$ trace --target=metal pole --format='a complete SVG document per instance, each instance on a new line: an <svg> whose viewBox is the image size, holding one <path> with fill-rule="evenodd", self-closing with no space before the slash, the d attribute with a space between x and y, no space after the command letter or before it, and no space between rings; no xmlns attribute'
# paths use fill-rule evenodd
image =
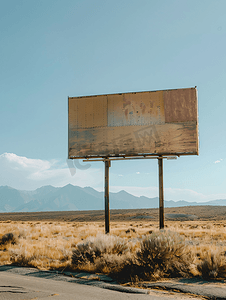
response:
<svg viewBox="0 0 226 300"><path fill-rule="evenodd" d="M106 234L110 232L110 219L109 202L109 172L110 162L109 160L105 160L105 232Z"/></svg>
<svg viewBox="0 0 226 300"><path fill-rule="evenodd" d="M163 159L161 156L158 158L159 174L159 228L162 229L164 228L164 199L163 182Z"/></svg>

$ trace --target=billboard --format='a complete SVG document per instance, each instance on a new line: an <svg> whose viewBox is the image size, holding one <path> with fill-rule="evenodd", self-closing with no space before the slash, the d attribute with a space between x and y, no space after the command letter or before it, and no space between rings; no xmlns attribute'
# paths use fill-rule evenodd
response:
<svg viewBox="0 0 226 300"><path fill-rule="evenodd" d="M76 97L68 97L68 159L74 159L79 158L118 157L152 155L198 155L198 116L197 93L196 88L179 89L114 94Z"/></svg>

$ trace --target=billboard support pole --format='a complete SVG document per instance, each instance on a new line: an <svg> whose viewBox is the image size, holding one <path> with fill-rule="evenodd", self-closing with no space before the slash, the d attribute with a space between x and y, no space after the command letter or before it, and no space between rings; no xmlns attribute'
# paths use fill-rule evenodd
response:
<svg viewBox="0 0 226 300"><path fill-rule="evenodd" d="M111 163L110 160L109 161L108 158L104 160L105 164L105 232L107 235L110 231L110 218L109 201L109 168Z"/></svg>
<svg viewBox="0 0 226 300"><path fill-rule="evenodd" d="M164 199L163 182L163 160L162 156L159 156L158 160L159 172L159 227L160 229L164 229Z"/></svg>

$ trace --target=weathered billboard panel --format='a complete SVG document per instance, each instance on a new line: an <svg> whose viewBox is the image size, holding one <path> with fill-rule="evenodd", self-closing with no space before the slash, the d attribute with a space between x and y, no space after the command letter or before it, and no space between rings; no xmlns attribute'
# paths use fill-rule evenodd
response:
<svg viewBox="0 0 226 300"><path fill-rule="evenodd" d="M79 97L69 97L68 101L69 115L69 158L104 157L121 156L162 155L172 154L177 155L191 155L198 154L198 123L197 100L197 92L196 88L182 89L115 94Z"/></svg>

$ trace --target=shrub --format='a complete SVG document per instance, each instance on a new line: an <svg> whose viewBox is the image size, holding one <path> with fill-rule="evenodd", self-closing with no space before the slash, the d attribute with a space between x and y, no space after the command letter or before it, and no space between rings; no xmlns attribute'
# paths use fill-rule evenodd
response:
<svg viewBox="0 0 226 300"><path fill-rule="evenodd" d="M104 254L103 257L96 259L94 268L95 272L99 272L107 274L113 277L117 278L118 276L126 265L128 265L130 258L130 254L128 253L120 255L114 254Z"/></svg>
<svg viewBox="0 0 226 300"><path fill-rule="evenodd" d="M30 263L32 259L31 257L28 257L23 254L19 255L12 255L11 258L11 263L14 265L23 266L27 267L28 266L32 266L32 264Z"/></svg>
<svg viewBox="0 0 226 300"><path fill-rule="evenodd" d="M10 243L12 244L16 244L17 242L17 237L12 233L8 233L4 234L1 238L0 243L0 245L5 245Z"/></svg>
<svg viewBox="0 0 226 300"><path fill-rule="evenodd" d="M197 268L203 278L207 280L211 279L222 278L226 278L226 261L222 254L220 252L214 251L206 251L203 255L202 253L201 261L198 265L197 263Z"/></svg>
<svg viewBox="0 0 226 300"><path fill-rule="evenodd" d="M106 254L112 254L121 255L128 251L129 249L127 244L125 240L122 238L116 236L100 234L95 237L90 237L88 238L82 243L77 244L75 249L73 250L72 259L72 264L76 266L88 263L90 263L94 264L97 258L101 258L102 257Z"/></svg>
<svg viewBox="0 0 226 300"><path fill-rule="evenodd" d="M191 261L191 257L186 249L186 245L185 241L179 234L168 231L160 231L143 238L141 242L141 248L136 254L136 261L137 267L131 266L135 272L136 277L147 280L152 279L156 279L167 276L175 277L182 276L187 276L190 272L189 268Z"/></svg>

